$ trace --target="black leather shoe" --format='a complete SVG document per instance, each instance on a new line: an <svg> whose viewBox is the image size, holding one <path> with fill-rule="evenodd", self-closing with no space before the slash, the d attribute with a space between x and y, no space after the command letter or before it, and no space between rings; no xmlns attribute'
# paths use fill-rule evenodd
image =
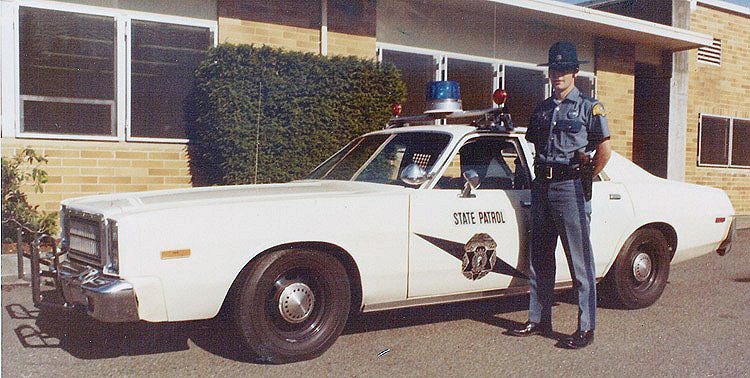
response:
<svg viewBox="0 0 750 378"><path fill-rule="evenodd" d="M536 335L547 335L552 333L552 328L550 323L539 323L527 322L524 327L525 328L510 331L511 335L519 337L526 337Z"/></svg>
<svg viewBox="0 0 750 378"><path fill-rule="evenodd" d="M577 331L573 334L563 340L563 346L570 349L580 349L585 347L593 343L594 339L594 330L590 330L588 331Z"/></svg>

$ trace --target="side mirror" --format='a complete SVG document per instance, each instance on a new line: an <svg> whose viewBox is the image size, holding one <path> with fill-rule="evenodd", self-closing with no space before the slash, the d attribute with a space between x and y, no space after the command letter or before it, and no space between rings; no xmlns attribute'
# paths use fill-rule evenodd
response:
<svg viewBox="0 0 750 378"><path fill-rule="evenodd" d="M424 169L419 165L415 163L412 163L402 170L400 175L400 179L404 182L409 185L416 186L420 185L429 179L430 177Z"/></svg>
<svg viewBox="0 0 750 378"><path fill-rule="evenodd" d="M461 194L460 195L461 198L472 198L477 197L472 193L472 190L476 190L481 184L479 174L474 170L469 170L464 172L463 176L465 180L465 184Z"/></svg>

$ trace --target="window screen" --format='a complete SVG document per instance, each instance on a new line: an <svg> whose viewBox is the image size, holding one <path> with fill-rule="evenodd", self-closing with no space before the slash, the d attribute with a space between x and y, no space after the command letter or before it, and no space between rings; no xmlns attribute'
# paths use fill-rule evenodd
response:
<svg viewBox="0 0 750 378"><path fill-rule="evenodd" d="M114 18L34 8L19 7L20 86L21 104L21 130L25 132L59 134L94 135L114 136L116 132L115 87L115 41L116 27Z"/></svg>
<svg viewBox="0 0 750 378"><path fill-rule="evenodd" d="M400 70L402 79L406 86L406 101L403 105L402 116L422 114L426 106L426 94L427 84L435 78L435 64L432 56L398 51L384 50L382 54L382 58L383 62L393 63Z"/></svg>
<svg viewBox="0 0 750 378"><path fill-rule="evenodd" d="M509 66L505 66L505 89L508 95L506 106L513 118L514 126L519 127L527 127L532 113L535 106L543 101L546 95L545 90L546 79L543 71L539 71Z"/></svg>
<svg viewBox="0 0 750 378"><path fill-rule="evenodd" d="M592 98L594 98L594 79L590 77L580 76L575 77L575 85L576 87L582 95Z"/></svg>
<svg viewBox="0 0 750 378"><path fill-rule="evenodd" d="M212 33L208 28L133 20L132 25L131 114L131 136L138 137L167 138L186 138L185 126L185 101L191 90L195 70L212 42Z"/></svg>
<svg viewBox="0 0 750 378"><path fill-rule="evenodd" d="M492 107L493 74L494 70L492 64L456 59L448 59L448 80L453 80L459 82L462 101L462 106L464 110L475 110L488 108ZM466 123L473 119L450 119L447 123L460 124Z"/></svg>
<svg viewBox="0 0 750 378"><path fill-rule="evenodd" d="M746 119L739 119L735 118L733 121L732 130L732 145L731 164L734 166L739 166L750 167L750 120Z"/></svg>
<svg viewBox="0 0 750 378"><path fill-rule="evenodd" d="M701 121L700 142L699 140L700 150L700 164L706 164L728 165L728 159L729 125L729 118L706 116L702 116Z"/></svg>

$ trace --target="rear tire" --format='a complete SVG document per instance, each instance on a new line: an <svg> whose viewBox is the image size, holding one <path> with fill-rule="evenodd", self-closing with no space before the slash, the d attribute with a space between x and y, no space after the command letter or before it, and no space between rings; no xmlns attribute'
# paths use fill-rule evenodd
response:
<svg viewBox="0 0 750 378"><path fill-rule="evenodd" d="M669 266L671 258L667 241L662 233L653 229L640 229L631 235L624 245L613 266L605 278L606 288L611 299L623 308L634 309L647 307L656 302L661 295L667 283L669 272Z"/></svg>
<svg viewBox="0 0 750 378"><path fill-rule="evenodd" d="M337 259L330 255L314 251L293 249L270 252L251 265L238 291L232 310L232 317L245 343L254 351L261 361L273 363L285 363L317 357L324 352L333 344L344 328L350 309L350 285L345 269Z"/></svg>

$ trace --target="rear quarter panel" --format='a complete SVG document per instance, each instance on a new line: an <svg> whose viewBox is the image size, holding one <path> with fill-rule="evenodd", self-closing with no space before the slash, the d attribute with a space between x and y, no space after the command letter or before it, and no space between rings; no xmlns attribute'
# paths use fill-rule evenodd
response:
<svg viewBox="0 0 750 378"><path fill-rule="evenodd" d="M714 251L726 234L734 211L726 193L720 189L654 178L645 182L628 184L628 189L632 198L636 217L631 233L644 225L657 222L667 223L674 228L677 236L677 246L672 263L676 263ZM717 223L716 218L725 218L723 222Z"/></svg>

